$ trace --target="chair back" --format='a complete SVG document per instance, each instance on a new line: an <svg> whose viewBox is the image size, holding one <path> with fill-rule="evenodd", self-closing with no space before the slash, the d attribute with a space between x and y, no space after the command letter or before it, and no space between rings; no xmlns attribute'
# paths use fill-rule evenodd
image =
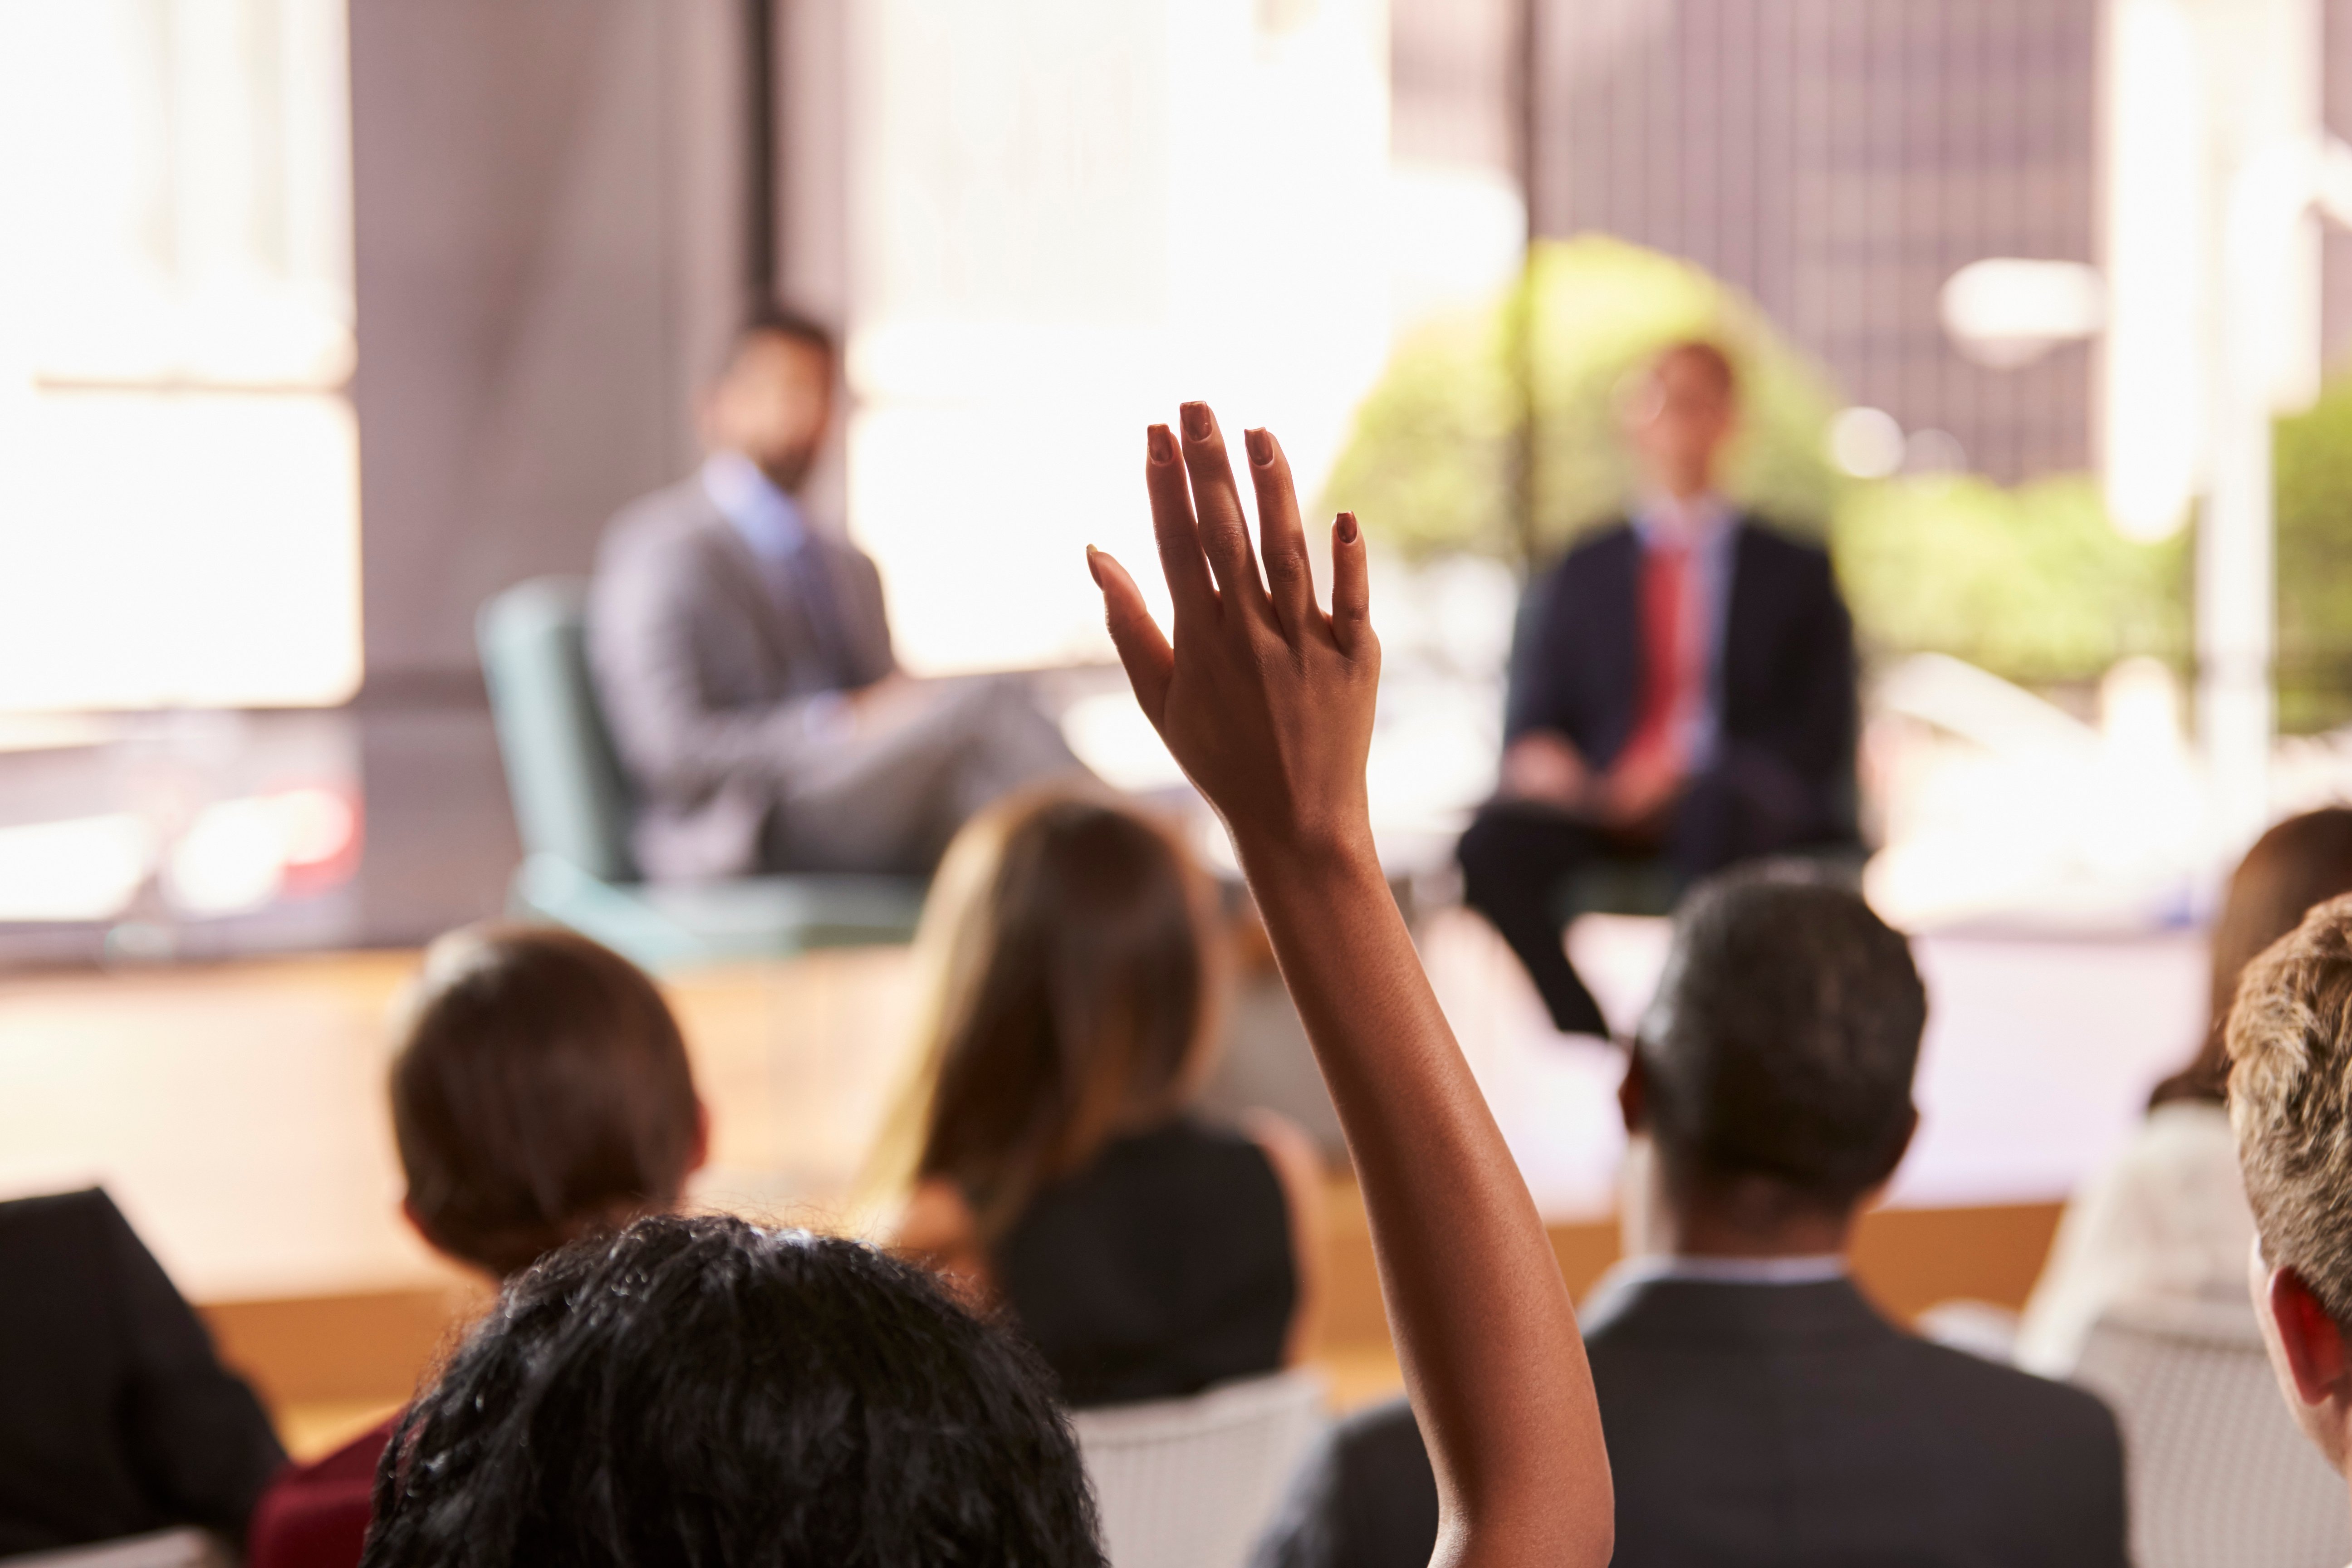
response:
<svg viewBox="0 0 2352 1568"><path fill-rule="evenodd" d="M629 791L596 699L585 650L586 583L576 579L540 578L509 588L484 604L478 619L478 644L520 835L528 855L552 854L603 881L634 880L636 872L628 845Z"/></svg>
<svg viewBox="0 0 2352 1568"><path fill-rule="evenodd" d="M220 1539L201 1529L184 1527L57 1551L0 1558L5 1568L233 1568L236 1559Z"/></svg>
<svg viewBox="0 0 2352 1568"><path fill-rule="evenodd" d="M1296 1371L1225 1385L1190 1398L1076 1412L1072 1421L1096 1494L1110 1568L1240 1568L1271 1518L1294 1468L1324 1426L1324 1388L1318 1376Z"/></svg>
<svg viewBox="0 0 2352 1568"><path fill-rule="evenodd" d="M2126 1458L2133 1561L2142 1568L2205 1568L2257 1562L2276 1568L2338 1568L2352 1557L2352 1521L2348 1521L2342 1480L2304 1438L2282 1402L2250 1303L2194 1299L2149 1300L2113 1307L2091 1328L2073 1379L2105 1400L2119 1419Z"/></svg>

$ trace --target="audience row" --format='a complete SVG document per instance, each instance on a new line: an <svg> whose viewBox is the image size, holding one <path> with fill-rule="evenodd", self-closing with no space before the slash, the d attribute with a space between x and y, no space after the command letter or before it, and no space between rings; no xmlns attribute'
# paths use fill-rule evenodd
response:
<svg viewBox="0 0 2352 1568"><path fill-rule="evenodd" d="M1321 1173L1303 1135L1271 1117L1232 1130L1194 1115L1223 965L1215 894L1169 833L1107 797L1058 791L1019 797L974 821L941 866L921 934L923 1037L870 1173L903 1215L890 1247L674 1212L708 1149L709 1121L676 1021L646 975L582 936L539 927L480 927L436 943L403 1007L389 1092L410 1223L437 1250L504 1283L499 1301L400 1415L316 1464L289 1468L252 1394L214 1361L200 1324L101 1194L0 1205L8 1401L0 1420L0 1554L197 1522L241 1542L257 1568L335 1563L1100 1563L1096 1509L1066 1412L1183 1396L1299 1363L1319 1282ZM1188 404L1180 433L1152 427L1146 472L1176 618L1171 644L1117 563L1089 556L1139 703L1226 824L1348 1136L1409 1396L1343 1420L1307 1458L1258 1552L1263 1564L2127 1562L2132 1464L2109 1405L2063 1378L2111 1310L2154 1295L2244 1303L2247 1283L2290 1410L2339 1472L2352 1435L2352 811L2322 812L2274 828L2241 868L2215 936L2212 1015L2197 1060L2159 1089L2144 1133L2071 1210L2022 1326L2017 1369L1929 1342L1885 1319L1851 1280L1853 1221L1904 1157L1927 997L1906 939L1819 872L1767 864L1713 878L1685 900L1658 994L1627 1047L1626 1259L1587 1300L1580 1332L1542 1226L1439 1010L1370 848L1362 778L1379 661L1354 520L1334 525L1332 609L1318 608L1286 465L1270 435L1250 432L1255 549L1213 416Z"/></svg>

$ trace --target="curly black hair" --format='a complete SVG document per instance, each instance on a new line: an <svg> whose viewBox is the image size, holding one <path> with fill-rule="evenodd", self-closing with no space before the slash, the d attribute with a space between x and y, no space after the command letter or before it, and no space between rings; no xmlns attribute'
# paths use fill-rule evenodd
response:
<svg viewBox="0 0 2352 1568"><path fill-rule="evenodd" d="M1013 1337L963 1311L923 1271L856 1243L713 1216L656 1216L556 1251L509 1283L499 1305L401 1419L378 1469L363 1568L497 1568L541 1563L575 1568L735 1568L745 1564L1098 1566L1103 1563L1094 1508L1075 1441L1040 1365Z"/></svg>

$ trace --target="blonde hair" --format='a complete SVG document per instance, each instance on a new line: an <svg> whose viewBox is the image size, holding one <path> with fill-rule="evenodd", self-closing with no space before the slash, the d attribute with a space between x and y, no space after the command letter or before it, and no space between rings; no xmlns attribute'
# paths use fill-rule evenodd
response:
<svg viewBox="0 0 2352 1568"><path fill-rule="evenodd" d="M2296 929L2245 967L2228 1021L2229 1102L2249 1199L2268 1262L2293 1268L2338 1321L2352 1325L2352 896L2315 906Z"/></svg>
<svg viewBox="0 0 2352 1568"><path fill-rule="evenodd" d="M951 1182L971 1205L982 1246L1002 1239L1041 1188L1085 1168L1115 1136L1165 1122L1191 1098L1204 1069L1222 990L1223 953L1209 885L1173 835L1128 807L1091 796L1058 791L1020 796L974 818L951 846L934 885L916 942L924 997L912 1073L900 1092L869 1175L869 1185L903 1194L927 1179Z"/></svg>

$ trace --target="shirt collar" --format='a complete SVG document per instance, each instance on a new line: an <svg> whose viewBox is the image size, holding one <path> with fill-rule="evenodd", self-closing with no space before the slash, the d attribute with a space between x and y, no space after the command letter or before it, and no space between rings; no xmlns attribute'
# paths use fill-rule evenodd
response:
<svg viewBox="0 0 2352 1568"><path fill-rule="evenodd" d="M808 541L808 527L794 498L775 485L752 461L740 453L723 450L710 454L700 469L700 483L710 500L727 518L756 556L771 561L788 560L797 555Z"/></svg>
<svg viewBox="0 0 2352 1568"><path fill-rule="evenodd" d="M1731 510L1722 497L1711 491L1685 500L1659 490L1645 497L1634 515L1634 527L1645 547L1663 537L1699 545L1721 536L1733 518Z"/></svg>
<svg viewBox="0 0 2352 1568"><path fill-rule="evenodd" d="M1845 1279L1849 1273L1846 1259L1838 1254L1756 1258L1697 1257L1652 1255L1625 1258L1612 1268L1595 1289L1622 1289L1646 1283L1671 1281L1736 1285L1790 1286L1823 1283Z"/></svg>

